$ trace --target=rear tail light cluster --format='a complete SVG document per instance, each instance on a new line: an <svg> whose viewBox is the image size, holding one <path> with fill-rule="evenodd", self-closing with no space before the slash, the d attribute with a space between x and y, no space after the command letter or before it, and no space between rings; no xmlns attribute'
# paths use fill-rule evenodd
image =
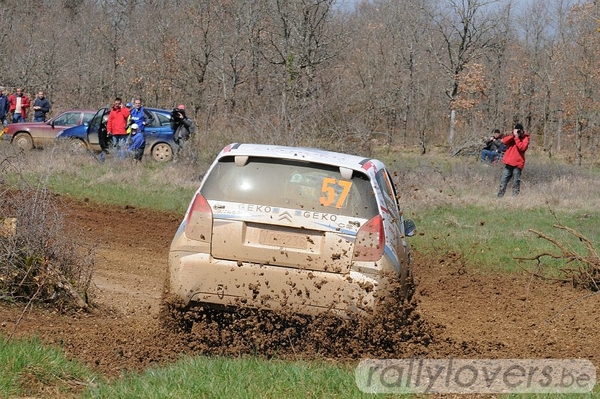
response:
<svg viewBox="0 0 600 399"><path fill-rule="evenodd" d="M211 240L212 230L212 211L210 205L204 197L199 193L197 193L193 201L187 216L186 220L185 233L186 237L193 240L209 242Z"/></svg>
<svg viewBox="0 0 600 399"><path fill-rule="evenodd" d="M360 228L356 236L353 261L377 261L382 257L385 246L385 235L382 216L378 215L371 219Z"/></svg>

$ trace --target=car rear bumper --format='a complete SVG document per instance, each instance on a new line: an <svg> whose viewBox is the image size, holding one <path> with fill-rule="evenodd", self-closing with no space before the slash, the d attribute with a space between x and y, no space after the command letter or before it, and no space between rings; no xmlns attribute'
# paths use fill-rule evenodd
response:
<svg viewBox="0 0 600 399"><path fill-rule="evenodd" d="M191 301L199 304L232 307L246 307L287 311L295 313L314 315L330 311L344 316L350 313L361 313L373 311L381 292L381 283L372 277L352 271L347 274L340 274L242 262L229 261L215 259L206 254L172 250L169 256L170 278L170 292L180 298L187 306Z"/></svg>

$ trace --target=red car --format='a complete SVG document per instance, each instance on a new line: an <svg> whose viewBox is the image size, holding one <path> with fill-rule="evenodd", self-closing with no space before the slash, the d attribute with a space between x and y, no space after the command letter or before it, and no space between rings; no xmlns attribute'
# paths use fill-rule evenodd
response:
<svg viewBox="0 0 600 399"><path fill-rule="evenodd" d="M35 122L17 123L9 124L5 129L2 138L9 141L14 145L24 150L29 150L33 148L42 148L46 145L53 145L55 137L60 131L69 127L86 124L90 121L96 112L96 110L90 110L74 109L65 111L45 122Z"/></svg>

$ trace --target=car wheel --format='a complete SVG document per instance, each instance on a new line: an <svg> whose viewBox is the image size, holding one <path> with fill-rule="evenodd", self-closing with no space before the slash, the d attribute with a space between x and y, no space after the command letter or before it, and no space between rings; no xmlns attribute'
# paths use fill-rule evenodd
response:
<svg viewBox="0 0 600 399"><path fill-rule="evenodd" d="M158 143L153 147L151 152L153 160L159 162L166 162L170 161L173 157L173 151L170 145L163 143Z"/></svg>
<svg viewBox="0 0 600 399"><path fill-rule="evenodd" d="M31 150L33 147L33 143L32 139L30 135L26 133L20 133L15 136L12 141L13 145L23 150Z"/></svg>
<svg viewBox="0 0 600 399"><path fill-rule="evenodd" d="M87 144L83 141L79 139L72 139L69 144L69 148L71 152L78 153L83 153L87 151Z"/></svg>

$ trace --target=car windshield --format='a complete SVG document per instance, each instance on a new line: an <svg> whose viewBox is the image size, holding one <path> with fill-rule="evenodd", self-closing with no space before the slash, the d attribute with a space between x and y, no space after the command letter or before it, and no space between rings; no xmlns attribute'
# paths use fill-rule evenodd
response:
<svg viewBox="0 0 600 399"><path fill-rule="evenodd" d="M70 112L72 113L66 113L60 116L54 120L54 124L56 125L65 126L72 126L77 125L79 124L80 114L79 112L75 113Z"/></svg>
<svg viewBox="0 0 600 399"><path fill-rule="evenodd" d="M223 157L205 179L201 192L206 199L255 204L331 213L368 219L378 214L377 202L370 181L365 174L355 171L350 179L343 178L338 167L320 164L273 158L252 157L244 166L235 166L234 157Z"/></svg>

